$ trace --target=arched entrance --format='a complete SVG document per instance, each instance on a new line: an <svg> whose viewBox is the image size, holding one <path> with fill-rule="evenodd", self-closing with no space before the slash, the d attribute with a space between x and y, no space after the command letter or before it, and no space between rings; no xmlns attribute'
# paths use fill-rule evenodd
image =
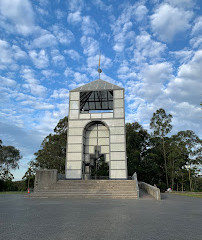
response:
<svg viewBox="0 0 202 240"><path fill-rule="evenodd" d="M83 167L82 166L83 179L98 179L105 178L105 179L109 177L109 130L108 128L103 122L99 121L94 121L90 123L86 126L86 127L83 134Z"/></svg>

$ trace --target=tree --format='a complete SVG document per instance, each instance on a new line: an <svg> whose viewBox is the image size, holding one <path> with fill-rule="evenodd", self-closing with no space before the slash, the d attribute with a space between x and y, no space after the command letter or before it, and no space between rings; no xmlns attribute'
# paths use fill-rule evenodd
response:
<svg viewBox="0 0 202 240"><path fill-rule="evenodd" d="M2 141L0 139L0 179L2 179L4 181L12 180L13 178L13 174L12 176L11 170L14 169L19 168L19 161L22 157L19 150L12 146L6 146L2 145Z"/></svg>
<svg viewBox="0 0 202 240"><path fill-rule="evenodd" d="M165 169L166 179L167 189L169 185L168 180L167 163L166 156L165 141L165 137L172 129L171 120L172 122L172 115L170 114L167 115L164 109L160 108L154 113L150 123L150 128L153 129L154 129L154 136L161 138L162 144L162 148L164 161Z"/></svg>
<svg viewBox="0 0 202 240"><path fill-rule="evenodd" d="M41 145L41 149L36 152L35 154L36 158L35 159L35 166L37 167L51 169L57 169L59 173L64 173L65 169L66 150L67 132L68 119L69 118L65 117L64 118L60 120L54 130L55 134L49 134L43 141Z"/></svg>
<svg viewBox="0 0 202 240"><path fill-rule="evenodd" d="M144 174L144 169L142 169L141 161L144 153L146 150L148 142L149 136L149 135L145 129L144 129L139 123L136 122L132 123L126 123L125 128L126 126L126 143L127 157L128 171L128 175L131 176L135 173L133 172L138 172L140 179Z"/></svg>
<svg viewBox="0 0 202 240"><path fill-rule="evenodd" d="M187 131L181 131L177 133L177 134L173 136L175 139L175 143L179 145L183 146L183 152L181 155L186 154L186 158L184 160L184 165L188 171L189 185L190 191L192 191L193 187L192 180L195 176L197 172L197 167L195 166L198 166L202 164L202 141L194 132L190 130L185 130Z"/></svg>
<svg viewBox="0 0 202 240"><path fill-rule="evenodd" d="M172 189L174 189L174 181L177 177L179 175L178 172L180 172L182 168L186 165L186 163L188 160L189 155L185 145L176 135L173 135L167 142L167 150L168 168L168 172L170 173L169 175L171 179Z"/></svg>
<svg viewBox="0 0 202 240"><path fill-rule="evenodd" d="M30 161L28 169L25 173L23 177L21 178L25 180L26 183L27 181L27 187L29 190L30 186L33 187L34 187L34 183L36 168L35 163L32 161Z"/></svg>

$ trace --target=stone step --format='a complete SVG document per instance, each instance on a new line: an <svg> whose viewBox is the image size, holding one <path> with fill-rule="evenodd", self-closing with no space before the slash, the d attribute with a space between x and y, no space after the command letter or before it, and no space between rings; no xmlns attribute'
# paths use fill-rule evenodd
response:
<svg viewBox="0 0 202 240"><path fill-rule="evenodd" d="M114 195L110 194L92 194L80 193L68 194L65 192L66 193L56 192L51 193L49 192L42 192L38 193L34 193L29 196L34 197L55 197L72 198L111 198L128 199L137 199L137 194L121 194L119 193Z"/></svg>
<svg viewBox="0 0 202 240"><path fill-rule="evenodd" d="M135 184L134 186L66 186L56 185L52 185L51 187L56 189L59 188L74 189L72 188L81 189L136 189L136 188Z"/></svg>
<svg viewBox="0 0 202 240"><path fill-rule="evenodd" d="M95 190L86 191L82 190L82 189L78 191L77 188L75 191L75 189L71 191L69 191L61 190L61 191L57 189L58 190L54 190L50 189L51 190L40 190L35 193L63 193L72 194L76 193L81 194L81 193L86 194L128 194L128 193L132 194L136 194L136 191L132 190L130 191L126 190L128 191L105 191L107 190L99 191L93 191Z"/></svg>
<svg viewBox="0 0 202 240"><path fill-rule="evenodd" d="M51 189L49 190L58 191L56 190L60 191L64 190L65 191L74 191L76 189L78 191L87 191L85 192L90 191L119 191L117 192L125 191L123 192L128 191L136 191L136 190L135 186L134 188L66 188L64 187L62 188L53 187L48 189ZM45 188L44 190L46 190Z"/></svg>
<svg viewBox="0 0 202 240"><path fill-rule="evenodd" d="M131 185L135 184L135 181L131 180L60 180L56 183L59 184L68 184L72 185L76 184L89 185L87 184L94 185L98 185L96 184L105 185L128 185L132 184Z"/></svg>
<svg viewBox="0 0 202 240"><path fill-rule="evenodd" d="M54 186L58 187L62 186L60 187L124 187L122 188L127 187L132 187L136 186L136 184L130 185L117 185L119 184L115 185L104 185L96 184L98 185L94 184L96 185L84 184L86 185L79 184L75 185L77 184L72 185L74 184L71 185L69 184L54 184Z"/></svg>
<svg viewBox="0 0 202 240"><path fill-rule="evenodd" d="M136 192L136 189L127 189L123 190L113 189L87 189L89 190L85 189L66 189L62 188L64 189L47 189L37 190L40 191L48 191L55 192L53 191L64 192L87 192L85 193L92 192L96 192L94 193L99 192L121 192L119 193L124 192L122 193L129 192Z"/></svg>
<svg viewBox="0 0 202 240"><path fill-rule="evenodd" d="M57 189L64 189L62 188L69 189L76 189L74 188L79 189L115 189L120 190L124 189L122 190L129 189L136 189L136 185L132 186L74 186L66 185L68 186L62 185L53 185L52 188Z"/></svg>
<svg viewBox="0 0 202 240"><path fill-rule="evenodd" d="M136 182L132 180L59 180L58 182L51 186L47 189L42 189L37 191L32 194L35 197L65 197L72 198L70 197L85 198L118 198L127 199L131 198L132 199L136 199L137 197Z"/></svg>

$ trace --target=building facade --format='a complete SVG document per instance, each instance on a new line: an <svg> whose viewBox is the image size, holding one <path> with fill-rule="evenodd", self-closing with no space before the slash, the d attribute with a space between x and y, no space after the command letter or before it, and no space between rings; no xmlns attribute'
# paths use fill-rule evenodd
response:
<svg viewBox="0 0 202 240"><path fill-rule="evenodd" d="M109 179L127 179L127 164L126 147L125 124L124 93L124 88L120 87L99 79L77 88L70 91L69 102L69 115L67 141L66 170L66 179L91 179L99 167L101 160L105 162L107 167L108 165Z"/></svg>

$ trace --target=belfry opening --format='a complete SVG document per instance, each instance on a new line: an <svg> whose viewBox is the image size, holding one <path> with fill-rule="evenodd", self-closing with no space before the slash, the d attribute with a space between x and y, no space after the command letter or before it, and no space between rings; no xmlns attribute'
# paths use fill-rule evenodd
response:
<svg viewBox="0 0 202 240"><path fill-rule="evenodd" d="M85 127L83 135L83 165L82 169L83 179L108 179L109 177L109 136L110 136L108 127L101 121L92 121Z"/></svg>

